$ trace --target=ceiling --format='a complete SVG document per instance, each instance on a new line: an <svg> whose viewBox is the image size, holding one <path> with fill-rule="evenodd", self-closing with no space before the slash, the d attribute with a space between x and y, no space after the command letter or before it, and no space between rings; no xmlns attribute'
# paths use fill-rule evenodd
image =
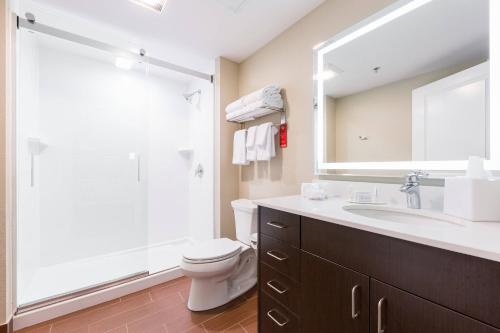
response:
<svg viewBox="0 0 500 333"><path fill-rule="evenodd" d="M166 6L161 14L136 5L127 0L35 0L35 2L55 9L64 11L98 23L110 25L119 30L136 35L144 36L162 43L168 43L205 57L213 58L223 56L237 62L242 61L281 33L323 2L325 0L168 0Z"/></svg>
<svg viewBox="0 0 500 333"><path fill-rule="evenodd" d="M489 56L489 15L488 0L440 0L431 2L325 55L325 64L329 64L339 75L325 82L325 94L337 98L437 70L463 64L487 60ZM381 67L377 74L373 71L374 67Z"/></svg>

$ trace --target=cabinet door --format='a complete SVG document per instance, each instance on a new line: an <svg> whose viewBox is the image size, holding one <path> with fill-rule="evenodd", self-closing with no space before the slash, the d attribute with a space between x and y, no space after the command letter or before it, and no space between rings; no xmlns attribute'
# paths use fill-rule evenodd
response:
<svg viewBox="0 0 500 333"><path fill-rule="evenodd" d="M369 333L369 278L363 275L318 257L302 251L301 256L301 324L302 332L364 333Z"/></svg>
<svg viewBox="0 0 500 333"><path fill-rule="evenodd" d="M458 313L408 293L375 280L371 279L370 284L371 332L380 333L420 333L424 332L429 333L499 333L499 330Z"/></svg>

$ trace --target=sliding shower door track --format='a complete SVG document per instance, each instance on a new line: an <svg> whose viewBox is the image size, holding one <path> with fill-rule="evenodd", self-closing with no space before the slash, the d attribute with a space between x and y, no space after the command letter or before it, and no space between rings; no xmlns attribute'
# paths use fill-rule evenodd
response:
<svg viewBox="0 0 500 333"><path fill-rule="evenodd" d="M18 306L16 314L21 314L48 306L78 297L83 296L106 289L123 284L150 276L149 271L142 271L140 272L134 273L123 277L87 287L76 290L71 292L65 293L24 304Z"/></svg>

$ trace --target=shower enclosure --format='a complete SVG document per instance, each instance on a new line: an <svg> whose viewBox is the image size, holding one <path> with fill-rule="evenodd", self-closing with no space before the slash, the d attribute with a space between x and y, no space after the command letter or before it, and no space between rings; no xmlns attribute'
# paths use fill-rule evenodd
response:
<svg viewBox="0 0 500 333"><path fill-rule="evenodd" d="M69 34L22 20L18 34L16 141L17 303L21 309L30 309L109 285L143 277L177 267L183 250L187 245L213 237L213 88L210 81L190 70L178 71L176 67L148 57L129 57L84 38L70 38Z"/></svg>

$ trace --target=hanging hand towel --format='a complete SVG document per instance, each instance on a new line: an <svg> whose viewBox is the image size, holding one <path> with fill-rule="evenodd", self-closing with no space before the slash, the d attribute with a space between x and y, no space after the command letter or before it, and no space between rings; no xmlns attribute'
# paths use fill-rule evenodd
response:
<svg viewBox="0 0 500 333"><path fill-rule="evenodd" d="M257 126L253 126L248 129L247 135L246 146L246 151L247 155L246 156L248 161L256 161L257 159L257 152L255 142L256 142L256 138Z"/></svg>
<svg viewBox="0 0 500 333"><path fill-rule="evenodd" d="M272 158L276 156L275 141L274 137L279 132L273 124L269 122L270 123L265 123L259 126L257 130L256 140L257 154L257 161L268 161L272 159Z"/></svg>
<svg viewBox="0 0 500 333"><path fill-rule="evenodd" d="M248 165L249 163L246 157L246 130L240 130L235 132L234 136L233 145L233 158L232 163L236 165Z"/></svg>

